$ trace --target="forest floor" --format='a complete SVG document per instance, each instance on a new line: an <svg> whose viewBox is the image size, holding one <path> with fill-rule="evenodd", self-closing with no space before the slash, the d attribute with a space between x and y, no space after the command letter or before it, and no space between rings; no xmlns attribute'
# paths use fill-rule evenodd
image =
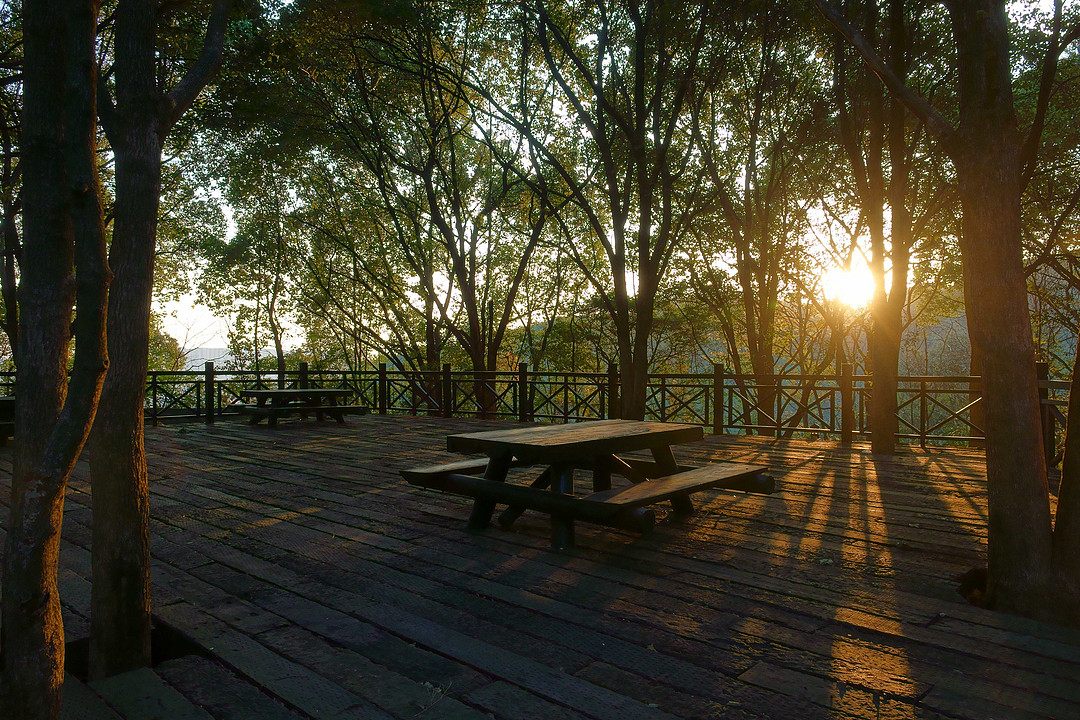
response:
<svg viewBox="0 0 1080 720"><path fill-rule="evenodd" d="M548 518L529 511L509 530L466 531L470 501L409 486L397 474L401 468L444 461L446 434L507 425L480 420L361 416L342 424L286 419L274 429L229 418L210 426L190 424L146 429L151 498L154 609L161 658L155 667L87 685L71 674L65 690L65 716L74 719L482 718L631 720L637 718L1080 718L1080 633L968 605L957 591L959 575L986 562L985 464L975 449L907 447L889 459L833 443L724 436L676 447L679 461L735 460L770 466L780 490L770 497L711 490L696 496L699 511L686 522L662 522L646 537L579 522L575 550L552 552ZM69 641L69 666L76 675L88 632L91 512L87 465L81 461L68 490L59 578ZM11 448L0 450L0 468L10 477Z"/></svg>

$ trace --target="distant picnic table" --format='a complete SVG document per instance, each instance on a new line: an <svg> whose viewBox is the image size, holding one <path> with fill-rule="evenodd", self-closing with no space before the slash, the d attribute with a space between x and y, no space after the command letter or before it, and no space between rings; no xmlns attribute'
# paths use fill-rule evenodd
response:
<svg viewBox="0 0 1080 720"><path fill-rule="evenodd" d="M550 514L553 549L573 547L575 520L597 523L645 533L655 525L655 513L646 506L668 500L677 515L688 515L694 510L690 495L702 489L718 487L759 492L773 492L774 482L763 466L723 463L697 467L677 465L671 446L702 439L701 426L626 420L609 420L546 426L537 426L451 435L446 439L449 452L487 456L401 471L409 483L475 498L468 527L480 530L488 525L498 502L508 505L498 521L507 528L528 508ZM544 468L528 487L506 482L511 467L539 466ZM576 495L574 484L575 468L592 472L592 493ZM652 460L624 458L618 454L646 450L651 452ZM629 479L631 485L612 488L613 474Z"/></svg>
<svg viewBox="0 0 1080 720"><path fill-rule="evenodd" d="M245 404L240 407L241 412L251 416L250 424L254 425L265 418L269 426L275 426L278 418L294 413L305 415L314 411L318 420L322 420L325 413L340 423L344 422L343 407L337 404L338 399L353 394L351 390L343 388L257 388L244 390L239 393L242 398L256 400L255 404Z"/></svg>

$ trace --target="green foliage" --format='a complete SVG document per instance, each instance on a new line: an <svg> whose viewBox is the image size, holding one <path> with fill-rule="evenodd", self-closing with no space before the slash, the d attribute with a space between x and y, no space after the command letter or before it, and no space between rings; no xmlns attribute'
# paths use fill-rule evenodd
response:
<svg viewBox="0 0 1080 720"><path fill-rule="evenodd" d="M231 321L235 351L252 362L283 336L314 366L371 367L382 360L398 367L472 366L601 369L618 360L619 323L647 332L652 369L707 369L714 361L749 370L752 352L771 353L775 367L808 371L827 366L839 341L858 359L868 320L822 300L818 277L827 268L869 251L851 174L839 144L834 88L834 37L808 7L772 3L656 5L653 16L636 16L629 5L591 0L531 4L400 2L379 4L310 0L253 8L230 25L226 73L182 129L166 181L159 277L162 298L184 292L188 268L197 267L200 298ZM952 174L909 115L909 203L918 235L904 320L918 336L961 315L962 278ZM1030 262L1069 285L1074 275L1078 133L1073 120L1080 69L1073 54L1065 53L1050 104L1042 154L1024 202ZM947 12L934 3L910 10L909 82L954 118ZM1039 7L1015 7L1016 91L1024 122L1030 121L1049 24ZM1032 280L1035 331L1061 345L1077 323L1072 291L1040 275ZM848 58L854 124L866 127L868 94L876 80ZM632 108L637 87L655 95L640 117ZM694 45L698 13L710 13L703 43ZM673 69L689 67L697 51L691 84ZM177 24L176 51L192 41ZM694 101L675 111L680 91ZM652 123L648 132L633 134L639 122Z"/></svg>
<svg viewBox="0 0 1080 720"><path fill-rule="evenodd" d="M156 313L151 315L149 346L149 354L148 371L176 371L184 369L184 365L186 358L186 350L180 346L179 341L166 333L163 326L162 317Z"/></svg>

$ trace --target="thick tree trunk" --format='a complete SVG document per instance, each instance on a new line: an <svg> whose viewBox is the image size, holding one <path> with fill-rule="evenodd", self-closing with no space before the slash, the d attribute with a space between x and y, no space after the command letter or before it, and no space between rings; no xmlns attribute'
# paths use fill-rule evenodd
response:
<svg viewBox="0 0 1080 720"><path fill-rule="evenodd" d="M898 372L900 348L900 317L894 316L889 302L876 303L872 311L872 332L869 344L872 374L872 398L870 407L871 444L873 453L890 454L895 452L896 438L899 428L897 413Z"/></svg>
<svg viewBox="0 0 1080 720"><path fill-rule="evenodd" d="M94 500L90 664L92 678L101 678L150 664L150 634L151 624L148 484L143 438L144 406L148 353L149 320L153 286L152 278L160 181L160 146L154 129L132 129L116 148L116 204L111 259L115 277L109 300L109 354L114 360L105 381L98 415L88 444Z"/></svg>
<svg viewBox="0 0 1080 720"><path fill-rule="evenodd" d="M1043 454L1035 362L1020 241L1019 171L1014 127L985 127L980 141L954 153L963 213L963 256L971 289L968 310L969 333L982 361L982 368L989 504L989 603L996 608L1029 616L1049 618L1055 614L1046 601L1050 592L1051 527L1045 461ZM996 152L987 152L990 139Z"/></svg>
<svg viewBox="0 0 1080 720"><path fill-rule="evenodd" d="M100 678L150 663L150 578L147 475L143 439L143 411L148 353L149 323L161 171L162 142L170 127L186 109L218 66L231 0L215 0L203 48L197 61L172 92L163 96L158 85L156 51L156 5L136 0L120 0L116 10L116 104L104 103L98 111L116 157L116 208L111 256L115 262L116 284L109 298L109 350L117 359L106 379L101 408L91 439L91 473L93 498L93 575L90 660L92 677Z"/></svg>
<svg viewBox="0 0 1080 720"><path fill-rule="evenodd" d="M772 343L762 341L759 347L751 349L751 368L755 377L756 393L756 422L759 427L756 432L760 435L771 437L776 435L776 427L778 423L776 406L777 402L777 390L775 378L776 362L772 352Z"/></svg>
<svg viewBox="0 0 1080 720"><path fill-rule="evenodd" d="M1056 612L1051 603L1051 521L1032 336L1020 233L1020 145L1013 102L1007 23L1002 0L952 4L949 9L957 42L961 104L959 128L945 144L956 169L963 216L961 246L966 278L969 284L967 312L970 338L981 361L989 503L988 554L989 574L988 603L995 608L1033 617L1052 619Z"/></svg>
<svg viewBox="0 0 1080 720"><path fill-rule="evenodd" d="M1013 99L1007 17L1004 0L976 0L948 4L957 54L960 107L956 128L894 75L834 6L821 0L816 5L853 44L890 90L924 121L929 132L939 140L955 165L963 214L961 242L969 334L981 366L989 505L989 604L996 608L1038 618L1074 622L1079 590L1073 573L1065 577L1069 584L1054 583L1054 565L1076 564L1076 547L1066 538L1071 558L1054 557L1046 470L1043 452L1038 391L1020 234L1021 152ZM1073 536L1071 508L1077 506L1071 477L1065 479L1064 535ZM1030 135L1028 148L1038 149L1038 132ZM1060 603L1057 598L1071 591L1072 595Z"/></svg>
<svg viewBox="0 0 1080 720"><path fill-rule="evenodd" d="M892 243L893 275L888 298L874 303L872 310L872 332L869 343L873 376L872 397L870 412L872 452L892 455L895 451L899 429L898 408L898 389L899 361L903 331L903 310L906 304L910 235L910 216L905 209L898 211L898 199L894 198L892 213Z"/></svg>
<svg viewBox="0 0 1080 720"><path fill-rule="evenodd" d="M906 112L902 102L891 97L888 108L886 136L889 153L890 172L888 194L891 218L890 234L892 274L888 295L875 297L872 307L872 331L870 347L873 376L873 391L871 407L871 442L873 452L887 454L895 453L899 423L897 415L899 359L903 330L903 312L907 298L907 283L912 237L912 217L907 205L909 184L908 147L905 130ZM907 34L902 0L889 0L888 33L890 68L903 80L907 75ZM885 288L885 247L883 241L875 250L881 256L872 260L881 290Z"/></svg>
<svg viewBox="0 0 1080 720"><path fill-rule="evenodd" d="M89 431L107 363L104 340L105 301L108 283L100 193L96 170L95 103L95 72L96 2L76 0L58 4L28 0L23 4L24 58L23 162L24 172L24 254L19 299L22 310L16 393L19 434L14 453L10 518L6 526L2 596L4 700L1 716L29 720L59 717L64 668L64 633L56 579L65 485ZM69 383L67 370L74 304L76 353Z"/></svg>
<svg viewBox="0 0 1080 720"><path fill-rule="evenodd" d="M154 57L156 20L152 6L128 1L118 5L116 22L117 100L115 115L106 107L102 118L116 157L116 198L113 237L110 253L115 277L109 300L109 353L116 358L105 380L98 417L88 442L93 498L90 675L99 679L150 664L150 580L147 471L143 443L143 412L148 354L149 321L161 166L161 137Z"/></svg>
<svg viewBox="0 0 1080 720"><path fill-rule="evenodd" d="M626 359L620 358L620 371L624 376L622 383L622 418L627 419L643 420L646 416L648 395L649 351L648 344L654 322L655 308L655 298L660 280L654 269L642 262L639 270L638 291L634 304L632 343L628 343L630 348L630 353Z"/></svg>

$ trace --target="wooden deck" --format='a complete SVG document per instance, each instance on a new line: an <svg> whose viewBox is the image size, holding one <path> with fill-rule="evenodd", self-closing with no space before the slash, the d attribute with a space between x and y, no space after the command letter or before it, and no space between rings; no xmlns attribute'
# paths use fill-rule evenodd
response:
<svg viewBox="0 0 1080 720"><path fill-rule="evenodd" d="M156 618L192 643L184 656L89 687L73 679L67 685L65 715L82 720L129 718L459 718L523 720L686 718L1080 718L1080 633L975 608L957 595L957 575L984 562L986 505L980 455L966 450L911 450L885 461L826 442L775 442L761 438L712 438L676 449L679 461L735 460L769 465L781 490L771 497L711 491L699 494L699 511L688 523L664 523L644 538L581 523L573 552L551 552L547 517L527 512L512 529L467 533L468 500L411 487L398 476L400 468L443 461L446 434L501 426L493 422L369 416L343 424L285 420L277 428L251 427L238 421L148 429ZM81 463L68 492L60 581L70 641L88 634L90 508L86 466ZM0 467L9 478L11 449L0 449Z"/></svg>

